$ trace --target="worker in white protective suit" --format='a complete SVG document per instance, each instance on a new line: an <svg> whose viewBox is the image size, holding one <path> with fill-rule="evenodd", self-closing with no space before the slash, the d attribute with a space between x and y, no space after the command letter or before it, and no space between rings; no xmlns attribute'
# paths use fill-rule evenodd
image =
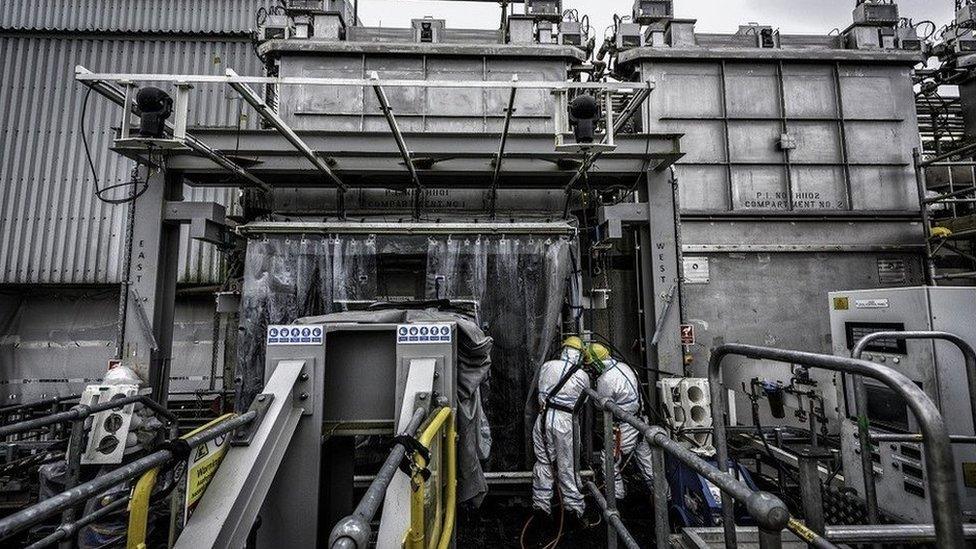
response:
<svg viewBox="0 0 976 549"><path fill-rule="evenodd" d="M579 337L569 337L563 342L561 354L558 359L545 362L540 368L538 380L538 399L541 410L533 428L533 442L536 461L533 472L533 509L550 516L554 489L558 491L564 510L580 520L585 510L584 498L580 490L581 482L575 467L574 444L574 412L584 393L584 388L591 386L590 376L582 369L584 346ZM558 487L554 487L554 476L558 482Z"/></svg>
<svg viewBox="0 0 976 549"><path fill-rule="evenodd" d="M585 365L598 373L596 392L603 398L607 398L625 411L634 414L646 422L643 414L640 387L635 373L629 365L612 357L607 347L598 343L588 345L585 354ZM614 460L615 494L618 499L625 497L626 492L621 473L622 464L628 461L633 461L647 484L651 488L653 479L652 454L648 442L632 425L615 419L615 440L608 442L615 445Z"/></svg>

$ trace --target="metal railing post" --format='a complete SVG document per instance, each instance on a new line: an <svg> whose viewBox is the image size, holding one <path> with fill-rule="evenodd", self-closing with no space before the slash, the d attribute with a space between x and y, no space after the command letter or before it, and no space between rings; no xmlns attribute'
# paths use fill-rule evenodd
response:
<svg viewBox="0 0 976 549"><path fill-rule="evenodd" d="M724 493L723 501L734 499L743 503L747 511L755 520L760 529L770 532L781 532L785 527L819 549L837 549L835 545L790 516L789 510L780 499L766 492L754 491L735 475L722 470L706 461L680 443L671 439L670 434L661 427L649 425L639 417L622 409L608 398L602 397L591 388L587 387L583 390L598 409L612 413L615 418L632 426L640 432L652 449L656 448L669 454L693 471L712 483ZM606 512L603 496L591 485L591 491L605 513L606 518L613 522L624 541L629 536L619 520L619 515ZM776 537L768 534L767 539L771 547L778 547L775 543ZM660 485L660 479L655 485Z"/></svg>
<svg viewBox="0 0 976 549"><path fill-rule="evenodd" d="M825 522L823 508L823 502L819 472L819 460L831 456L830 452L815 447L806 447L797 451L799 476L799 485L806 526L821 536L825 534Z"/></svg>
<svg viewBox="0 0 976 549"><path fill-rule="evenodd" d="M615 456L615 443L613 417L611 413L605 410L602 413L604 443L603 462L603 468L605 484L605 490L607 506L609 512L616 512L616 493L615 486L616 478L614 462ZM608 549L616 549L618 537L616 532L609 520L606 527L607 531L607 545Z"/></svg>
<svg viewBox="0 0 976 549"><path fill-rule="evenodd" d="M861 457L864 495L869 522L875 524L879 522L880 516L877 499L876 484L871 456L870 422L867 416L867 396L863 376L853 376L855 408L857 416L858 438L861 449ZM866 335L857 342L851 353L853 358L860 360L868 345L873 341L881 339L909 340L920 339L930 339L945 340L957 346L964 356L974 430L976 427L976 351L964 340L954 334L934 331L913 331L895 332L877 332Z"/></svg>
<svg viewBox="0 0 976 549"><path fill-rule="evenodd" d="M714 419L714 443L719 463L728 463L728 450L726 437L727 407L727 395L721 380L721 365L726 356L735 355L756 359L763 359L871 377L894 389L909 405L919 424L926 441L924 446L931 506L940 547L964 547L964 541L960 501L954 474L954 462L946 425L938 409L932 401L914 382L895 370L870 362L850 358L737 344L725 344L714 349L710 358L708 374ZM729 516L732 512L730 502L723 498L723 512ZM734 544L734 527L731 537Z"/></svg>
<svg viewBox="0 0 976 549"><path fill-rule="evenodd" d="M654 445L651 449L652 457L652 463L654 498L655 537L658 547L668 547L670 532L668 497L668 487L666 475L664 451Z"/></svg>
<svg viewBox="0 0 976 549"><path fill-rule="evenodd" d="M770 531L760 528L758 532L759 536L759 549L782 549L783 546L782 541L782 531Z"/></svg>

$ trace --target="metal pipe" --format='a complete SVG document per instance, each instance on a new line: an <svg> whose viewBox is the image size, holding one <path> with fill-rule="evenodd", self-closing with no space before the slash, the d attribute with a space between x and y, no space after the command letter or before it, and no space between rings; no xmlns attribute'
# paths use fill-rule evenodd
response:
<svg viewBox="0 0 976 549"><path fill-rule="evenodd" d="M900 433L870 433L869 437L872 442L893 442L897 443L901 442L910 443L924 443L924 435L917 433L904 434ZM976 443L976 436L958 435L950 435L949 439L952 444L971 444Z"/></svg>
<svg viewBox="0 0 976 549"><path fill-rule="evenodd" d="M925 204L933 204L945 201L947 199L948 199L976 192L976 187L968 187L966 188L939 195L935 197L925 199Z"/></svg>
<svg viewBox="0 0 976 549"><path fill-rule="evenodd" d="M927 285L935 285L936 269L934 259L934 253L932 245L931 232L932 227L929 216L929 211L925 202L927 190L927 172L923 167L921 161L921 152L917 147L913 151L913 161L915 169L916 191L920 206L919 214L926 253L925 262L926 262L925 279Z"/></svg>
<svg viewBox="0 0 976 549"><path fill-rule="evenodd" d="M725 428L728 420L727 409L727 395L721 381L721 365L726 356L735 355L756 359L763 359L867 376L882 382L900 394L912 409L926 439L925 458L928 468L928 481L932 508L940 545L946 547L963 547L962 517L959 496L954 476L954 462L945 423L935 404L916 384L902 374L890 368L866 361L849 358L739 344L725 344L714 349L710 359L708 374L714 419L715 417L713 442L716 447L719 463L728 463L728 450ZM722 510L731 513L731 505ZM723 507L729 502L723 498Z"/></svg>
<svg viewBox="0 0 976 549"><path fill-rule="evenodd" d="M135 395L100 403L91 406L79 404L66 411L53 414L0 427L0 437L4 437L18 433L32 430L54 424L68 422L86 418L92 415L108 410L118 408L141 401L146 398L145 395Z"/></svg>
<svg viewBox="0 0 976 549"><path fill-rule="evenodd" d="M677 442L671 439L668 433L661 427L648 425L635 415L625 411L610 400L601 396L588 386L584 391L588 394L592 402L600 409L611 412L615 417L629 424L643 434L646 441L653 447L658 447L678 459L695 472L701 475L734 499L744 502L747 509L761 527L771 530L781 530L786 527L790 517L788 510L781 500L766 492L755 492L747 485L732 474L720 470Z"/></svg>
<svg viewBox="0 0 976 549"><path fill-rule="evenodd" d="M608 529L612 529L628 549L639 549L640 547L621 520L618 511L609 508L608 502L600 492L596 485L591 481L587 481L586 485L588 490L596 501L602 512L602 514L607 521Z"/></svg>
<svg viewBox="0 0 976 549"><path fill-rule="evenodd" d="M370 524L383 501L387 490L406 452L405 446L401 443L396 443L393 447L378 473L352 514L340 520L331 531L329 538L329 546L334 549L366 549L371 533ZM418 407L414 412L403 434L414 435L419 429L427 414L424 408Z"/></svg>
<svg viewBox="0 0 976 549"><path fill-rule="evenodd" d="M802 451L798 453L799 467L799 487L806 526L822 536L825 532L825 526L824 511L819 472L819 455L813 451Z"/></svg>
<svg viewBox="0 0 976 549"><path fill-rule="evenodd" d="M658 547L668 547L669 543L670 531L668 500L668 488L665 467L664 451L658 447L652 447L652 470L654 474L653 482L654 496L655 539Z"/></svg>
<svg viewBox="0 0 976 549"><path fill-rule="evenodd" d="M976 428L976 352L965 340L951 333L934 331L873 332L861 338L851 352L852 357L859 360L871 342L881 339L906 340L928 339L937 340L944 340L954 344L963 353L970 397L971 416L974 428ZM868 416L866 391L863 376L853 376L855 407L857 417L858 437L861 449L862 472L866 505L870 523L878 523L879 515L875 480L870 448L870 424ZM953 471L954 466L950 465L949 472Z"/></svg>
<svg viewBox="0 0 976 549"><path fill-rule="evenodd" d="M273 126L326 177L331 180L343 191L349 187L334 173L325 160L319 157L288 125L279 115L269 108L267 104L247 84L236 81L229 81L228 84L246 101L256 110L263 119ZM233 69L227 68L225 74L231 79L239 76Z"/></svg>
<svg viewBox="0 0 976 549"><path fill-rule="evenodd" d="M969 278L976 277L976 271L971 271L969 272L953 273L949 274L937 275L933 277L936 280L944 280L965 278Z"/></svg>
<svg viewBox="0 0 976 549"><path fill-rule="evenodd" d="M512 86L510 94L504 123L498 151L495 161L490 191L490 216L494 219L497 197L497 187L510 128L510 124L515 110L514 106L517 90L518 88ZM513 84L518 82L518 76L513 74L512 79Z"/></svg>
<svg viewBox="0 0 976 549"><path fill-rule="evenodd" d="M606 411L602 411L603 439L603 470L606 499L605 507L608 513L616 515L616 490L615 453L613 415ZM608 519L607 526L607 549L616 549L618 537L617 530Z"/></svg>
<svg viewBox="0 0 976 549"><path fill-rule="evenodd" d="M246 76L229 77L225 75L131 73L96 73L76 64L75 79L87 85L91 83L136 82L159 82L191 84L227 84L234 82L253 84L295 85L310 86L335 86L366 87L378 84L387 87L466 89L507 89L513 86L522 89L533 89L563 91L576 90L630 91L653 87L653 82L602 82L558 81L548 80L521 81L515 84L503 80L493 81L392 79L386 80L367 78L274 77Z"/></svg>
<svg viewBox="0 0 976 549"><path fill-rule="evenodd" d="M973 144L966 145L957 149L937 156L921 163L921 167L926 167L936 163L938 163L956 156L966 155L971 156L973 152L976 152L976 143L971 143Z"/></svg>
<svg viewBox="0 0 976 549"><path fill-rule="evenodd" d="M0 541L43 520L50 515L64 510L102 492L106 489L126 481L137 478L150 469L164 465L176 457L170 449L163 449L155 452L111 471L92 480L60 493L35 505L0 519ZM257 411L252 410L185 439L186 444L192 449L251 422L258 416Z"/></svg>
<svg viewBox="0 0 976 549"><path fill-rule="evenodd" d="M129 496L117 500L91 513L80 518L74 522L66 524L62 524L53 532L47 536L28 546L26 549L40 549L51 545L62 540L73 536L82 528L102 518L122 509L126 508L129 502Z"/></svg>
<svg viewBox="0 0 976 549"><path fill-rule="evenodd" d="M412 156L408 149L401 131L389 103L385 93L380 83L378 73L374 71L371 74L370 81L380 105L382 111L393 134L396 144L403 159L410 176L415 189L414 206L414 215L415 219L419 219L422 200L423 187L419 179L419 176L412 160Z"/></svg>
<svg viewBox="0 0 976 549"><path fill-rule="evenodd" d="M894 524L892 525L879 525L827 526L826 537L834 542L847 544L868 543L896 543L901 542L932 543L937 541L934 525L930 524ZM976 539L976 524L964 524L964 534L967 539Z"/></svg>

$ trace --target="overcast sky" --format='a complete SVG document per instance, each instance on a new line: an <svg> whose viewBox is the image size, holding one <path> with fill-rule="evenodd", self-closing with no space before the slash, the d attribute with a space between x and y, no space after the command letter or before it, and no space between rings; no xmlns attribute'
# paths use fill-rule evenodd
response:
<svg viewBox="0 0 976 549"><path fill-rule="evenodd" d="M755 22L771 25L786 33L825 34L835 28L846 28L851 22L851 13L856 0L675 0L675 8L677 17L697 19L699 32L732 32L741 24ZM446 19L449 27L460 28L497 28L500 16L498 4L491 2L480 2L413 0L360 0L359 15L367 26L408 27L410 19L431 15ZM633 0L564 0L564 9L577 8L581 15L588 14L599 38L611 22L613 14L630 14ZM953 18L954 0L899 0L902 17L912 17L916 22L928 18L941 26ZM516 5L516 10L522 10L522 5Z"/></svg>

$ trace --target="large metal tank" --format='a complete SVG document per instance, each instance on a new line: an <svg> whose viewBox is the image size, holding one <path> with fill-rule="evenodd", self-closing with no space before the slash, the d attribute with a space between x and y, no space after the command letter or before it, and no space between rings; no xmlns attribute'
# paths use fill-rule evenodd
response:
<svg viewBox="0 0 976 549"><path fill-rule="evenodd" d="M696 326L696 343L688 347L691 375L704 375L710 350L723 343L740 342L827 353L831 351L826 293L845 287L869 288L923 283L923 238L913 154L918 145L918 130L910 70L920 60L918 52L842 49L834 37L779 36L779 48L758 48L756 35L747 31L732 35L695 35L693 43L680 47L640 47L620 53L619 66L657 84L644 119L647 130L683 132L682 149L687 153L675 168L679 188L685 281L682 299L685 321ZM740 390L756 377L788 382L793 374L789 365L773 366L748 361L740 366L728 365L727 385ZM833 393L833 376L815 373L819 392ZM749 417L749 399L738 396L739 417Z"/></svg>
<svg viewBox="0 0 976 549"><path fill-rule="evenodd" d="M383 80L476 81L510 81L516 73L521 81L567 81L569 67L586 59L583 51L572 46L496 44L497 36L482 37L484 43L426 43L396 42L397 35L389 35L390 42L377 43L371 35L390 30L355 28L357 42L274 40L262 45L262 52L280 61L279 75L285 77L368 79L374 71ZM385 91L403 132L425 131L448 132L497 132L502 130L509 96L508 89L387 87ZM368 87L290 85L281 87L280 110L284 119L297 130L387 131L388 126L373 90ZM516 98L510 133L552 132L553 101L548 90L521 89Z"/></svg>

